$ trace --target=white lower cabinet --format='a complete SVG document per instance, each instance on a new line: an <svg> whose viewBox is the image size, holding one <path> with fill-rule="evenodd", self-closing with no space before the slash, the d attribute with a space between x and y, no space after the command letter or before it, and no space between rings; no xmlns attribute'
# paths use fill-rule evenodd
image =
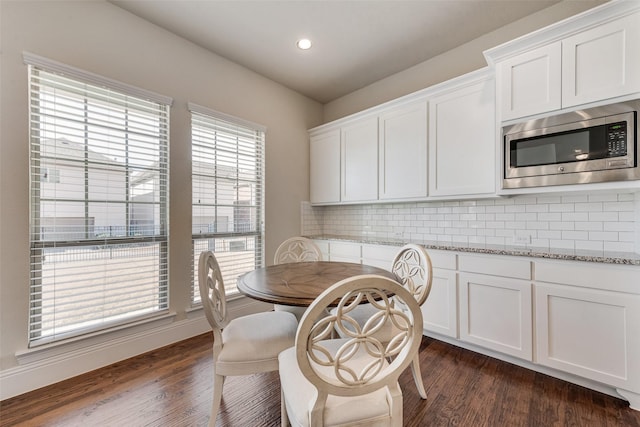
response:
<svg viewBox="0 0 640 427"><path fill-rule="evenodd" d="M423 330L431 332L458 339L458 308L457 265L457 257L455 252L435 250L427 250L432 263L433 271L432 287L428 297L421 307L423 318Z"/></svg>
<svg viewBox="0 0 640 427"><path fill-rule="evenodd" d="M618 392L631 402L631 406L640 409L640 268L631 266L597 265L586 263L542 262L536 264L535 303L536 363L616 387Z"/></svg>
<svg viewBox="0 0 640 427"><path fill-rule="evenodd" d="M592 384L594 389L601 390L603 385L609 387L630 402L630 408L640 410L640 266L544 259L427 249L433 264L432 291L422 307L424 330L466 344L475 351L496 356L494 352L522 360L525 366L583 385ZM396 246L329 241L330 260L358 262L390 268L394 255L401 247Z"/></svg>
<svg viewBox="0 0 640 427"><path fill-rule="evenodd" d="M460 339L464 341L526 360L532 361L532 319L531 264L527 259L489 255L465 255L459 255L460 307Z"/></svg>
<svg viewBox="0 0 640 427"><path fill-rule="evenodd" d="M526 280L470 273L460 273L460 339L464 341L530 361L532 360L532 338L531 283Z"/></svg>
<svg viewBox="0 0 640 427"><path fill-rule="evenodd" d="M458 312L457 307L458 303L457 290L457 275L455 270L450 270L434 268L433 273L432 287L429 296L421 308L423 316L423 326L424 330L440 334L454 338L458 338Z"/></svg>

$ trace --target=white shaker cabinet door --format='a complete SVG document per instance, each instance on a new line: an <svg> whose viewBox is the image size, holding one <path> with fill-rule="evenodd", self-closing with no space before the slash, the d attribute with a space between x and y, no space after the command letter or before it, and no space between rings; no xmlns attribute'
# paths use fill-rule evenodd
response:
<svg viewBox="0 0 640 427"><path fill-rule="evenodd" d="M310 199L311 203L332 203L340 201L340 130L338 129L329 132L311 136L310 139Z"/></svg>
<svg viewBox="0 0 640 427"><path fill-rule="evenodd" d="M341 175L342 183L341 200L345 202L366 201L373 201L378 199L378 120L376 116L359 120L342 128L341 148L342 154L342 171Z"/></svg>
<svg viewBox="0 0 640 427"><path fill-rule="evenodd" d="M640 12L615 21L607 23L577 34L562 41L562 68L563 72L562 89L562 103L564 108L629 94L640 91Z"/></svg>
<svg viewBox="0 0 640 427"><path fill-rule="evenodd" d="M429 102L429 196L472 196L495 195L496 189L495 91L493 77L464 87L455 89L435 97Z"/></svg>
<svg viewBox="0 0 640 427"><path fill-rule="evenodd" d="M532 360L532 311L531 282L526 280L471 273L460 273L460 339L464 341L506 354L530 361Z"/></svg>
<svg viewBox="0 0 640 427"><path fill-rule="evenodd" d="M561 109L561 42L556 42L507 59L499 64L496 71L497 93L500 110L500 121L506 121L540 113Z"/></svg>
<svg viewBox="0 0 640 427"><path fill-rule="evenodd" d="M640 295L634 295L568 286L557 285L535 284L536 302L536 319L537 363L625 389L640 393L640 336L638 332L640 321Z"/></svg>
<svg viewBox="0 0 640 427"><path fill-rule="evenodd" d="M379 199L384 200L422 198L427 197L427 113L426 100L406 106L403 106L384 113L379 116Z"/></svg>
<svg viewBox="0 0 640 427"><path fill-rule="evenodd" d="M423 326L424 330L440 334L458 339L458 319L457 274L455 270L450 270L434 268L433 273L432 287L427 299L421 307L423 318Z"/></svg>

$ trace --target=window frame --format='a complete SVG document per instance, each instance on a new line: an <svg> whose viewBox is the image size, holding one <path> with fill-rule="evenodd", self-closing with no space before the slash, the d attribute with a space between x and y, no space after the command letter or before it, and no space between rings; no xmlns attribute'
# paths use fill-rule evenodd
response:
<svg viewBox="0 0 640 427"><path fill-rule="evenodd" d="M29 70L29 103L30 203L30 269L29 348L70 340L150 320L165 317L169 312L169 133L171 98L148 91L42 57L25 52L22 57ZM57 135L53 143L47 141L49 132L43 129L48 126L58 131L57 125L45 125L42 103L46 93L55 89L54 84L47 85L46 79L68 82L71 89L85 87L86 93L67 95L77 104L94 102L98 106L96 93L103 90L112 92L116 98L136 103L143 102L155 107L149 115L157 127L157 153L157 165L149 170L157 173L158 201L150 203L158 212L158 224L145 230L146 235L135 235L132 230L133 224L130 217L131 207L140 202L133 200L132 191L135 185L132 172L136 168L128 163L129 135L125 139L124 145L127 152L127 163L116 168L105 163L98 169L94 160L89 158L89 145L95 137L88 132L84 135L84 159L69 159L57 154L48 156L54 169L65 162L74 162L76 170L84 169L85 182L77 186L84 186L84 198L71 199L75 203L83 203L85 207L82 236L74 238L47 237L42 227L42 219L50 217L55 224L58 213L53 216L43 216L41 211L48 198L43 196L42 183L60 184L61 170L52 175L43 174L42 164L47 144L58 145ZM107 313L100 319L81 320L80 314L67 328L56 320L48 330L40 324L46 302L43 298L44 264L44 252L48 250L83 251L86 257L90 248L96 251L138 248L143 246L149 247L153 257L158 257L154 273L158 276L157 299L142 310L133 308L117 315ZM95 203L89 196L89 173L98 170L105 173L111 171L124 173L126 184L124 188L125 200L109 202L108 196L98 202L115 203L123 206L126 218L124 236L116 234L98 238L94 233L89 233L88 203ZM89 292L81 286L89 273L68 279L85 292ZM84 121L86 127L93 125L85 113L84 117L69 114L70 120ZM132 119L131 115L141 111L120 106L125 112L125 122ZM54 204L63 200L56 195L48 201ZM133 131L127 127L120 129L125 136ZM52 105L58 105L57 95L52 95ZM115 104L104 101L105 108L113 108ZM93 303L77 307L93 308ZM56 277L53 281L53 288L57 286ZM103 147L112 147L107 141ZM50 174L52 165L46 165ZM63 136L70 130L60 131ZM110 127L115 121L108 121ZM117 291L111 290L112 296Z"/></svg>
<svg viewBox="0 0 640 427"><path fill-rule="evenodd" d="M192 179L192 232L191 245L193 264L191 290L191 305L196 307L201 305L197 280L198 268L197 264L200 251L206 249L216 251L220 249L221 252L216 254L221 265L227 296L231 299L240 296L235 284L238 275L264 265L264 206L265 180L264 176L265 164L266 127L252 122L189 102L188 107L191 115ZM205 121L210 120L212 127L214 122L224 123L223 127L238 127L245 135L253 132L256 153L253 166L255 170L255 181L247 181L255 184L255 227L246 231L237 231L235 225L233 231L217 231L218 226L214 226L211 232L203 232L195 233L194 220L197 205L194 201L195 197L194 191L196 175L203 177L208 175L199 174L194 165L194 121ZM229 264L224 257L234 250L231 247L235 240L241 243L244 237L246 245L250 245L253 238L253 262L250 268L243 268L242 262ZM206 248L197 248L199 242L207 240L214 242L217 238L229 244L229 247L214 243L213 247L209 244ZM220 177L212 174L207 176L216 180ZM240 175L239 170L231 172Z"/></svg>

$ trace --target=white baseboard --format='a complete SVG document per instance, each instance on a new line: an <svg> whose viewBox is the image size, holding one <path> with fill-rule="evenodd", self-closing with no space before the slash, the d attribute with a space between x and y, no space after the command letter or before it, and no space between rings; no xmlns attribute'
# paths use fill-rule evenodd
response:
<svg viewBox="0 0 640 427"><path fill-rule="evenodd" d="M43 357L28 363L9 368L0 372L0 401L59 382L159 348L205 333L212 330L200 309L187 314L187 319L180 320L145 331L139 331L126 335L81 347L76 347L62 353L58 352L50 357ZM229 301L228 308L231 318L238 316L269 309L269 306L243 298Z"/></svg>
<svg viewBox="0 0 640 427"><path fill-rule="evenodd" d="M625 399L617 391L615 387L554 369L494 351L449 337L424 330L423 335L478 353L497 359L559 379L615 397L619 399Z"/></svg>

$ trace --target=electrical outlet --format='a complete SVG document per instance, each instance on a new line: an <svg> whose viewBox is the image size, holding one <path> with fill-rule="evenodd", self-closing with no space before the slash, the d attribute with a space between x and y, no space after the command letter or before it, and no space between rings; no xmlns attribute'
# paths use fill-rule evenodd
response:
<svg viewBox="0 0 640 427"><path fill-rule="evenodd" d="M529 234L520 233L516 233L513 238L513 244L516 245L529 245L531 242L531 235Z"/></svg>

